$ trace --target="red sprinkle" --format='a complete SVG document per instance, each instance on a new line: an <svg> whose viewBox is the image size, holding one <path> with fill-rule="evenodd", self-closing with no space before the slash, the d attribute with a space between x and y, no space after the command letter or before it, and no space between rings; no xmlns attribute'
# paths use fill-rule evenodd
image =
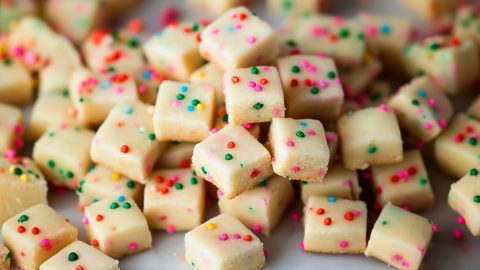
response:
<svg viewBox="0 0 480 270"><path fill-rule="evenodd" d="M332 221L330 217L328 217L324 219L324 224L328 226L332 224Z"/></svg>
<svg viewBox="0 0 480 270"><path fill-rule="evenodd" d="M92 246L95 247L99 247L99 243L98 240L94 239L92 241Z"/></svg>
<svg viewBox="0 0 480 270"><path fill-rule="evenodd" d="M251 239L253 239L251 235L248 234L244 236L243 239L243 240L249 242L253 240Z"/></svg>
<svg viewBox="0 0 480 270"><path fill-rule="evenodd" d="M251 172L250 177L252 178L257 177L259 175L259 171L255 169Z"/></svg>
<svg viewBox="0 0 480 270"><path fill-rule="evenodd" d="M24 233L26 230L24 226L20 226L17 228L17 232L22 233Z"/></svg>
<svg viewBox="0 0 480 270"><path fill-rule="evenodd" d="M265 85L266 83L267 85L269 81L267 79L263 78L260 80L260 84Z"/></svg>
<svg viewBox="0 0 480 270"><path fill-rule="evenodd" d="M36 235L40 233L40 229L37 227L33 227L32 230L32 234Z"/></svg>
<svg viewBox="0 0 480 270"><path fill-rule="evenodd" d="M239 77L235 76L234 75L231 79L232 83L236 84L237 83L240 81Z"/></svg>
<svg viewBox="0 0 480 270"><path fill-rule="evenodd" d="M97 215L96 218L96 220L100 222L101 221L104 219L103 215Z"/></svg>
<svg viewBox="0 0 480 270"><path fill-rule="evenodd" d="M296 79L291 79L290 83L291 87L295 87L298 86L298 80Z"/></svg>
<svg viewBox="0 0 480 270"><path fill-rule="evenodd" d="M323 215L325 212L326 211L322 208L320 208L316 210L316 214L319 215Z"/></svg>
<svg viewBox="0 0 480 270"><path fill-rule="evenodd" d="M354 216L352 212L349 211L344 214L344 218L349 221L352 221L354 218Z"/></svg>
<svg viewBox="0 0 480 270"><path fill-rule="evenodd" d="M393 175L395 176L392 176L390 180L391 180L392 183L397 183L399 181L399 177L397 175Z"/></svg>
<svg viewBox="0 0 480 270"><path fill-rule="evenodd" d="M235 142L231 141L230 140L227 144L227 148L231 149L235 147L236 146Z"/></svg>
<svg viewBox="0 0 480 270"><path fill-rule="evenodd" d="M80 265L78 265L75 270L84 270L84 267Z"/></svg>
<svg viewBox="0 0 480 270"><path fill-rule="evenodd" d="M121 152L125 154L129 152L130 150L129 146L127 145L122 145L120 149Z"/></svg>
<svg viewBox="0 0 480 270"><path fill-rule="evenodd" d="M409 176L410 174L411 176L416 174L417 171L415 167L414 166L410 166L408 169Z"/></svg>

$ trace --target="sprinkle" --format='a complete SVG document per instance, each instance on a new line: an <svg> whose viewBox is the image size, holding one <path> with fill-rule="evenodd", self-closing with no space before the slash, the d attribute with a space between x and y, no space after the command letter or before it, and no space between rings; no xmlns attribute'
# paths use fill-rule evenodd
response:
<svg viewBox="0 0 480 270"><path fill-rule="evenodd" d="M454 229L453 235L455 239L459 240L463 238L464 236L463 232L461 230L457 229L455 231Z"/></svg>
<svg viewBox="0 0 480 270"><path fill-rule="evenodd" d="M253 240L253 237L250 235L248 234L244 236L243 239L245 241L249 242Z"/></svg>
<svg viewBox="0 0 480 270"><path fill-rule="evenodd" d="M253 232L257 233L261 233L263 229L261 225L259 224L253 224L252 228Z"/></svg>
<svg viewBox="0 0 480 270"><path fill-rule="evenodd" d="M335 198L337 197L331 196L329 198L328 196L328 201L331 203L336 202L337 199Z"/></svg>
<svg viewBox="0 0 480 270"><path fill-rule="evenodd" d="M350 221L352 221L354 218L354 216L352 212L349 211L345 213L344 216L345 220Z"/></svg>
<svg viewBox="0 0 480 270"><path fill-rule="evenodd" d="M378 149L377 148L376 146L373 146L369 147L367 151L369 153L367 154L372 154L376 153Z"/></svg>
<svg viewBox="0 0 480 270"><path fill-rule="evenodd" d="M26 215L21 215L17 221L20 223L23 223L29 220L29 217Z"/></svg>
<svg viewBox="0 0 480 270"><path fill-rule="evenodd" d="M314 87L310 89L311 94L314 94L315 95L319 93L319 88L318 87Z"/></svg>
<svg viewBox="0 0 480 270"><path fill-rule="evenodd" d="M323 215L325 212L326 211L322 208L318 208L316 211L316 214L319 215Z"/></svg>
<svg viewBox="0 0 480 270"><path fill-rule="evenodd" d="M255 103L257 104L253 105L253 108L257 110L259 110L263 108L265 106L261 103Z"/></svg>
<svg viewBox="0 0 480 270"><path fill-rule="evenodd" d="M336 78L336 76L335 72L331 71L330 70L327 74L327 78L332 79Z"/></svg>
<svg viewBox="0 0 480 270"><path fill-rule="evenodd" d="M112 173L111 179L115 181L118 181L119 180L121 176L118 172L113 172L115 173Z"/></svg>
<svg viewBox="0 0 480 270"><path fill-rule="evenodd" d="M130 190L131 189L135 188L135 184L134 181L130 180L127 182L127 186Z"/></svg>
<svg viewBox="0 0 480 270"><path fill-rule="evenodd" d="M457 218L457 223L462 225L465 224L465 219L461 216Z"/></svg>
<svg viewBox="0 0 480 270"><path fill-rule="evenodd" d="M186 85L182 85L180 89L180 90L182 93L186 93L188 91L188 87Z"/></svg>
<svg viewBox="0 0 480 270"><path fill-rule="evenodd" d="M214 230L216 227L217 226L213 223L208 223L206 227L207 227L208 230Z"/></svg>
<svg viewBox="0 0 480 270"><path fill-rule="evenodd" d="M228 238L228 234L224 233L222 233L219 237L219 238L221 241L225 241L228 240L229 236Z"/></svg>
<svg viewBox="0 0 480 270"><path fill-rule="evenodd" d="M134 251L137 250L138 247L136 243L133 243L129 244L128 248L130 251Z"/></svg>
<svg viewBox="0 0 480 270"><path fill-rule="evenodd" d="M121 206L125 209L130 209L131 208L131 204L128 202L126 202Z"/></svg>
<svg viewBox="0 0 480 270"><path fill-rule="evenodd" d="M230 141L227 143L227 148L231 149L235 147L236 146L235 143L236 142Z"/></svg>
<svg viewBox="0 0 480 270"><path fill-rule="evenodd" d="M294 73L300 73L300 71L301 71L299 66L295 65L291 67L291 72Z"/></svg>
<svg viewBox="0 0 480 270"><path fill-rule="evenodd" d="M133 109L130 107L125 107L124 110L124 114L127 114L128 115L133 113Z"/></svg>
<svg viewBox="0 0 480 270"><path fill-rule="evenodd" d="M250 69L250 73L252 74L256 74L255 75L259 74L259 69L257 67L253 67Z"/></svg>
<svg viewBox="0 0 480 270"><path fill-rule="evenodd" d="M68 261L74 262L72 261L77 261L79 258L78 254L74 252L72 252L68 254Z"/></svg>
<svg viewBox="0 0 480 270"><path fill-rule="evenodd" d="M296 134L297 137L304 138L305 136L304 132L300 131L297 131Z"/></svg>
<svg viewBox="0 0 480 270"><path fill-rule="evenodd" d="M288 140L286 144L286 145L290 147L294 147L295 145L294 141L290 140Z"/></svg>
<svg viewBox="0 0 480 270"><path fill-rule="evenodd" d="M110 205L110 209L117 209L119 206L120 205L116 202L112 202Z"/></svg>
<svg viewBox="0 0 480 270"><path fill-rule="evenodd" d="M170 225L171 226L167 226L166 228L166 232L169 234L171 234L175 233L175 227Z"/></svg>
<svg viewBox="0 0 480 270"><path fill-rule="evenodd" d="M234 75L231 79L232 83L236 84L237 83L240 81L239 77L235 76Z"/></svg>
<svg viewBox="0 0 480 270"><path fill-rule="evenodd" d="M185 97L185 95L181 94L177 94L176 99L176 100L180 100L179 101L184 99Z"/></svg>
<svg viewBox="0 0 480 270"><path fill-rule="evenodd" d="M232 160L233 158L234 157L230 154L229 153L225 154L225 158L224 156L225 160Z"/></svg>
<svg viewBox="0 0 480 270"><path fill-rule="evenodd" d="M127 145L122 145L120 149L121 153L124 153L125 154L129 152L130 150L129 146Z"/></svg>
<svg viewBox="0 0 480 270"><path fill-rule="evenodd" d="M350 244L346 241L341 241L339 245L341 248L347 248L349 245Z"/></svg>
<svg viewBox="0 0 480 270"><path fill-rule="evenodd" d="M477 176L478 174L478 170L476 168L472 168L470 171L470 175L473 176Z"/></svg>
<svg viewBox="0 0 480 270"><path fill-rule="evenodd" d="M175 183L175 189L179 190L183 189L183 184L181 183Z"/></svg>
<svg viewBox="0 0 480 270"><path fill-rule="evenodd" d="M125 196L121 195L119 196L118 196L117 200L120 202L124 202L126 200Z"/></svg>
<svg viewBox="0 0 480 270"><path fill-rule="evenodd" d="M155 140L156 137L154 133L149 133L148 135L148 139L151 141Z"/></svg>
<svg viewBox="0 0 480 270"><path fill-rule="evenodd" d="M480 195L476 195L473 197L473 201L476 203L480 203Z"/></svg>
<svg viewBox="0 0 480 270"><path fill-rule="evenodd" d="M103 215L97 215L96 217L96 221L100 221L99 222L103 220Z"/></svg>
<svg viewBox="0 0 480 270"><path fill-rule="evenodd" d="M324 219L324 223L327 227L328 226L332 224L332 219L329 217L328 217Z"/></svg>
<svg viewBox="0 0 480 270"><path fill-rule="evenodd" d="M20 233L24 233L26 230L24 226L20 226L17 228L17 232Z"/></svg>

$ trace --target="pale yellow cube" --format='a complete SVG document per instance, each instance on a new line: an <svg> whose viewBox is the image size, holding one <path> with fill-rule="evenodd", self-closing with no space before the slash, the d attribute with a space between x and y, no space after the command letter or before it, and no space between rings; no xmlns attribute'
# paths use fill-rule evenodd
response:
<svg viewBox="0 0 480 270"><path fill-rule="evenodd" d="M220 68L215 65L211 63L207 63L194 71L190 76L189 81L193 83L207 83L211 85L215 88L216 92L216 104L219 106L223 106L225 102L224 90L223 81L224 72Z"/></svg>
<svg viewBox="0 0 480 270"><path fill-rule="evenodd" d="M458 8L456 13L455 20L453 28L453 35L461 39L471 38L477 45L477 51L480 58L480 51L478 51L480 44L480 34L478 30L480 26L480 14L478 10L478 5L470 4L464 4Z"/></svg>
<svg viewBox="0 0 480 270"><path fill-rule="evenodd" d="M339 74L346 97L351 98L355 97L365 91L367 87L380 73L382 69L382 63L374 57L371 53L367 52L364 56L362 63L357 67L346 64L342 65L339 65Z"/></svg>
<svg viewBox="0 0 480 270"><path fill-rule="evenodd" d="M5 153L10 150L11 151L15 151L15 147L16 141L20 139L23 132L23 115L22 110L16 107L9 105L0 103L0 153Z"/></svg>
<svg viewBox="0 0 480 270"><path fill-rule="evenodd" d="M50 65L40 70L38 75L39 83L38 89L39 95L47 94L52 93L63 93L69 89L69 79L74 69L70 67L62 65Z"/></svg>
<svg viewBox="0 0 480 270"><path fill-rule="evenodd" d="M480 234L480 195L479 170L478 168L473 168L464 176L459 180L451 185L448 197L448 203L451 208L465 219L465 224L473 235L478 237Z"/></svg>
<svg viewBox="0 0 480 270"><path fill-rule="evenodd" d="M31 76L29 72L19 61L9 58L0 58L0 102L15 105L22 105L27 103L31 101L33 97L33 81Z"/></svg>
<svg viewBox="0 0 480 270"><path fill-rule="evenodd" d="M6 246L0 245L0 269L5 270L9 270L11 266L11 255L10 251L5 247Z"/></svg>
<svg viewBox="0 0 480 270"><path fill-rule="evenodd" d="M156 135L158 140L163 141L169 140L197 142L201 141L207 137L213 124L213 118L215 110L215 90L211 85L206 84L183 83L171 81L164 81L160 86L158 93L153 119L153 123Z"/></svg>
<svg viewBox="0 0 480 270"><path fill-rule="evenodd" d="M61 216L46 204L38 204L23 211L12 217L2 225L2 236L6 247L10 250L13 263L20 268L25 269L38 269L40 265L58 252L66 246L77 240L78 233L76 228L71 225L65 218Z"/></svg>
<svg viewBox="0 0 480 270"><path fill-rule="evenodd" d="M148 104L154 105L156 101L157 97L157 93L159 86L166 78L165 76L161 75L152 68L151 67L147 67L135 77L138 85L137 90L140 100Z"/></svg>
<svg viewBox="0 0 480 270"><path fill-rule="evenodd" d="M193 154L193 150L196 144L197 143L185 142L179 142L175 141L169 143L166 149L159 158L155 167L161 169L186 168L190 168L191 160Z"/></svg>

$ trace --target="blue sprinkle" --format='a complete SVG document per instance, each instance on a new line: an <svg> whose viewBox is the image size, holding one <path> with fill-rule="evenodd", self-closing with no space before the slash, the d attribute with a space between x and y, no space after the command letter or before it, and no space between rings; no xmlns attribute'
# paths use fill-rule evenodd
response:
<svg viewBox="0 0 480 270"><path fill-rule="evenodd" d="M159 37L163 35L163 31L158 31L160 32L156 32L154 35L157 37Z"/></svg>
<svg viewBox="0 0 480 270"><path fill-rule="evenodd" d="M125 107L124 110L125 115L126 114L130 114L133 113L133 109L130 107Z"/></svg>
<svg viewBox="0 0 480 270"><path fill-rule="evenodd" d="M124 202L125 200L125 196L121 195L118 197L118 201L120 202Z"/></svg>
<svg viewBox="0 0 480 270"><path fill-rule="evenodd" d="M380 28L380 32L385 35L386 35L390 34L391 30L390 26L385 24L386 25L384 25Z"/></svg>
<svg viewBox="0 0 480 270"><path fill-rule="evenodd" d="M299 123L301 124L300 125L304 127L307 127L309 125L305 122L303 121Z"/></svg>
<svg viewBox="0 0 480 270"><path fill-rule="evenodd" d="M426 97L426 93L425 90L421 89L423 90L419 90L418 95L418 96L423 98Z"/></svg>
<svg viewBox="0 0 480 270"><path fill-rule="evenodd" d="M331 196L329 198L328 196L328 201L332 203L335 202L336 202L337 199L335 198L337 197Z"/></svg>
<svg viewBox="0 0 480 270"><path fill-rule="evenodd" d="M100 86L102 90L104 90L108 89L111 85L109 81L104 81L100 84L102 85Z"/></svg>
<svg viewBox="0 0 480 270"><path fill-rule="evenodd" d="M228 26L226 30L228 30L226 31L231 33L236 31L235 30L233 26Z"/></svg>
<svg viewBox="0 0 480 270"><path fill-rule="evenodd" d="M94 171L95 167L93 166L89 166L87 170L89 172L90 172Z"/></svg>
<svg viewBox="0 0 480 270"><path fill-rule="evenodd" d="M151 79L151 75L150 72L146 71L144 71L142 75L143 79L145 80L149 80Z"/></svg>
<svg viewBox="0 0 480 270"><path fill-rule="evenodd" d="M188 87L186 85L182 85L180 90L181 90L182 93L186 93L188 91Z"/></svg>
<svg viewBox="0 0 480 270"><path fill-rule="evenodd" d="M142 126L138 128L139 133L143 133L142 134L146 132L146 128L143 126Z"/></svg>
<svg viewBox="0 0 480 270"><path fill-rule="evenodd" d="M195 111L195 106L191 105L189 105L188 107L187 105L187 110L191 112Z"/></svg>

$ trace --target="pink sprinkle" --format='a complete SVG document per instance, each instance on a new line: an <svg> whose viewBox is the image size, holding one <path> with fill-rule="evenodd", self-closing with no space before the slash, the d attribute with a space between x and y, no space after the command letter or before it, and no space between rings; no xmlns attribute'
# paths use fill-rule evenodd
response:
<svg viewBox="0 0 480 270"><path fill-rule="evenodd" d="M256 87L256 83L252 81L249 81L247 84L248 87L252 88Z"/></svg>
<svg viewBox="0 0 480 270"><path fill-rule="evenodd" d="M247 42L251 44L255 43L256 42L256 38L254 36L250 36L247 38Z"/></svg>
<svg viewBox="0 0 480 270"><path fill-rule="evenodd" d="M123 94L125 91L123 87L118 87L117 89L116 87L115 93L118 94Z"/></svg>
<svg viewBox="0 0 480 270"><path fill-rule="evenodd" d="M16 148L18 149L23 147L24 146L24 142L23 139L20 138L14 141L16 142L14 143Z"/></svg>
<svg viewBox="0 0 480 270"><path fill-rule="evenodd" d="M36 61L36 55L34 53L30 52L29 52L25 54L23 58L25 63L29 65L34 65Z"/></svg>
<svg viewBox="0 0 480 270"><path fill-rule="evenodd" d="M314 130L308 130L307 133L309 136L313 136L317 134L316 133Z"/></svg>
<svg viewBox="0 0 480 270"><path fill-rule="evenodd" d="M400 260L398 261L403 260L403 256L399 254L395 254L394 257L395 260Z"/></svg>
<svg viewBox="0 0 480 270"><path fill-rule="evenodd" d="M342 181L342 186L345 186L350 187L352 185L353 181L350 179L346 179Z"/></svg>
<svg viewBox="0 0 480 270"><path fill-rule="evenodd" d="M242 25L239 23L238 23L234 25L234 29L237 30L238 30L242 29Z"/></svg>
<svg viewBox="0 0 480 270"><path fill-rule="evenodd" d="M269 253L267 249L264 249L263 252L265 258L267 259L269 257Z"/></svg>
<svg viewBox="0 0 480 270"><path fill-rule="evenodd" d="M251 130L249 129L253 128L253 124L251 123L246 123L242 125L244 126L244 128L248 130Z"/></svg>
<svg viewBox="0 0 480 270"><path fill-rule="evenodd" d="M354 211L351 211L355 218L356 217L357 217L361 215L361 211L357 210L352 210Z"/></svg>
<svg viewBox="0 0 480 270"><path fill-rule="evenodd" d="M256 93L257 92L259 92L263 91L263 87L259 84L257 84L255 88Z"/></svg>
<svg viewBox="0 0 480 270"><path fill-rule="evenodd" d="M217 197L221 197L225 194L219 189L217 189L217 193L216 191Z"/></svg>
<svg viewBox="0 0 480 270"><path fill-rule="evenodd" d="M464 236L463 232L461 230L457 229L455 231L454 229L453 235L456 240L461 240Z"/></svg>
<svg viewBox="0 0 480 270"><path fill-rule="evenodd" d="M424 248L426 247L418 247L418 250L422 255L425 254L426 249Z"/></svg>
<svg viewBox="0 0 480 270"><path fill-rule="evenodd" d="M138 247L136 243L132 243L128 245L128 249L131 251L133 251L137 250Z"/></svg>
<svg viewBox="0 0 480 270"><path fill-rule="evenodd" d="M17 57L23 57L24 53L25 55L25 49L24 51L23 47L18 46L13 49L13 54Z"/></svg>
<svg viewBox="0 0 480 270"><path fill-rule="evenodd" d="M272 110L272 114L275 116L279 116L280 114L283 110L279 108L275 108Z"/></svg>
<svg viewBox="0 0 480 270"><path fill-rule="evenodd" d="M142 85L140 86L139 86L137 90L138 92L138 93L142 94L146 92L146 87Z"/></svg>
<svg viewBox="0 0 480 270"><path fill-rule="evenodd" d="M432 230L433 232L437 232L438 230L438 225L436 224L432 224Z"/></svg>
<svg viewBox="0 0 480 270"><path fill-rule="evenodd" d="M176 175L175 175L171 177L171 180L175 182L177 182L179 179L180 178Z"/></svg>
<svg viewBox="0 0 480 270"><path fill-rule="evenodd" d="M430 98L429 100L428 98L428 104L432 107L434 107L436 105L436 101L434 99Z"/></svg>
<svg viewBox="0 0 480 270"><path fill-rule="evenodd" d="M345 248L349 246L349 243L346 241L341 241L339 245L341 248Z"/></svg>
<svg viewBox="0 0 480 270"><path fill-rule="evenodd" d="M233 233L233 238L238 239L242 238L241 237L240 234L236 233L234 235Z"/></svg>
<svg viewBox="0 0 480 270"><path fill-rule="evenodd" d="M290 140L288 140L286 144L286 145L290 147L294 147L295 145L294 141Z"/></svg>
<svg viewBox="0 0 480 270"><path fill-rule="evenodd" d="M388 106L385 104L380 104L379 107L382 112L387 112L388 110Z"/></svg>
<svg viewBox="0 0 480 270"><path fill-rule="evenodd" d="M295 173L299 173L297 172L301 171L301 168L299 166L295 166L290 169Z"/></svg>
<svg viewBox="0 0 480 270"><path fill-rule="evenodd" d="M296 211L294 211L291 216L291 219L296 222L298 222L300 219L300 213Z"/></svg>
<svg viewBox="0 0 480 270"><path fill-rule="evenodd" d="M89 220L85 215L82 219L82 224L86 224L85 225L89 224Z"/></svg>
<svg viewBox="0 0 480 270"><path fill-rule="evenodd" d="M304 243L302 240L299 244L299 248L302 250L304 250Z"/></svg>
<svg viewBox="0 0 480 270"><path fill-rule="evenodd" d="M458 134L457 134L453 136L453 141L456 142L461 142L462 140L462 136Z"/></svg>
<svg viewBox="0 0 480 270"><path fill-rule="evenodd" d="M301 60L300 61L300 66L306 68L307 68L311 65L310 64L307 60L303 59Z"/></svg>
<svg viewBox="0 0 480 270"><path fill-rule="evenodd" d="M24 130L24 127L21 125L15 125L14 130L15 134L22 134Z"/></svg>
<svg viewBox="0 0 480 270"><path fill-rule="evenodd" d="M327 134L326 136L326 140L328 144L330 144L334 141L334 137L336 137L332 134Z"/></svg>
<svg viewBox="0 0 480 270"><path fill-rule="evenodd" d="M447 125L446 120L444 119L440 119L439 118L438 123L441 129L445 129Z"/></svg>
<svg viewBox="0 0 480 270"><path fill-rule="evenodd" d="M172 106L175 107L179 107L181 105L181 101L176 100L172 102Z"/></svg>
<svg viewBox="0 0 480 270"><path fill-rule="evenodd" d="M211 134L214 134L218 132L220 130L217 128L212 128L210 131Z"/></svg>
<svg viewBox="0 0 480 270"><path fill-rule="evenodd" d="M45 249L48 250L52 249L51 248L51 244L49 239L44 238L44 240L43 238L40 242L40 246Z"/></svg>
<svg viewBox="0 0 480 270"><path fill-rule="evenodd" d="M228 234L224 233L222 233L219 237L220 240L224 241L228 240L229 236L228 238Z"/></svg>
<svg viewBox="0 0 480 270"><path fill-rule="evenodd" d="M8 149L5 154L5 157L8 159L15 158L17 154L15 150L13 149Z"/></svg>
<svg viewBox="0 0 480 270"><path fill-rule="evenodd" d="M166 229L166 230L168 234L172 234L175 233L175 227L170 225L171 226L167 226Z"/></svg>
<svg viewBox="0 0 480 270"><path fill-rule="evenodd" d="M307 69L308 72L312 73L316 73L318 69L316 68L318 67L313 66L309 66Z"/></svg>
<svg viewBox="0 0 480 270"><path fill-rule="evenodd" d="M210 33L214 35L218 34L220 31L218 28L213 28L215 29L212 29Z"/></svg>
<svg viewBox="0 0 480 270"><path fill-rule="evenodd" d="M344 18L340 16L335 16L334 19L334 23L338 26L340 26L344 24Z"/></svg>
<svg viewBox="0 0 480 270"><path fill-rule="evenodd" d="M409 267L409 263L406 261L402 261L402 263L401 263L403 267L407 267L408 268Z"/></svg>
<svg viewBox="0 0 480 270"><path fill-rule="evenodd" d="M368 36L372 37L377 35L378 33L378 31L376 27L374 26L370 26L365 29L367 31L365 31L367 35Z"/></svg>
<svg viewBox="0 0 480 270"><path fill-rule="evenodd" d="M462 225L465 224L465 220L464 217L461 216L457 218L457 223Z"/></svg>
<svg viewBox="0 0 480 270"><path fill-rule="evenodd" d="M328 35L329 32L327 28L315 26L313 27L312 27L310 32L312 36L317 37Z"/></svg>
<svg viewBox="0 0 480 270"><path fill-rule="evenodd" d="M424 128L427 130L432 130L433 126L431 123L427 122L424 123Z"/></svg>
<svg viewBox="0 0 480 270"><path fill-rule="evenodd" d="M253 224L252 228L253 232L257 233L261 233L262 231L262 226L259 224Z"/></svg>
<svg viewBox="0 0 480 270"><path fill-rule="evenodd" d="M174 6L173 5L171 6L166 7L160 15L159 20L159 26L162 28L175 21L177 21L180 15L180 13L178 9Z"/></svg>
<svg viewBox="0 0 480 270"><path fill-rule="evenodd" d="M262 66L261 69L262 71L266 72L270 70L270 67L268 66Z"/></svg>

